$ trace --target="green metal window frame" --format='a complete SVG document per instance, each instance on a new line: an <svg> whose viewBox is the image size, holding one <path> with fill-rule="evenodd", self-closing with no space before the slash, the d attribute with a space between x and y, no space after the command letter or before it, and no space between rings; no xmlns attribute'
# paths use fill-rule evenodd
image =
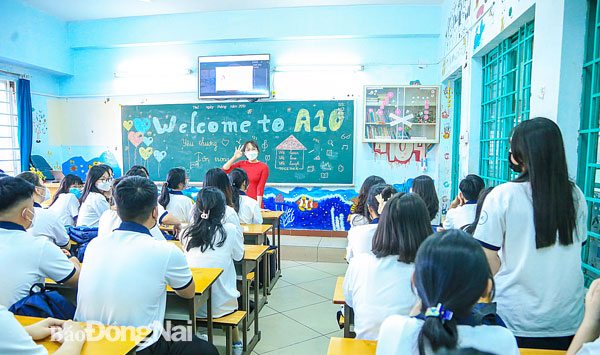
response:
<svg viewBox="0 0 600 355"><path fill-rule="evenodd" d="M515 176L510 171L508 163L509 137L512 129L521 121L529 119L531 87L531 74L534 31L534 21L531 21L520 28L515 34L503 41L483 57L482 113L481 122L480 157L479 173L488 187L502 184Z"/></svg>
<svg viewBox="0 0 600 355"><path fill-rule="evenodd" d="M461 110L462 78L457 78L454 82L454 104L452 134L453 139L452 148L452 172L451 195L452 200L457 196L459 179L459 162L460 132Z"/></svg>
<svg viewBox="0 0 600 355"><path fill-rule="evenodd" d="M598 116L600 109L600 86L599 82L600 68L600 8L597 0L589 0L588 23L586 38L586 50L583 68L582 114L581 118L578 153L578 170L577 183L584 193L588 206L588 241L584 245L582 252L582 264L587 285L594 279L600 277L600 252L599 248L600 244L600 161L598 157L598 142L600 127Z"/></svg>

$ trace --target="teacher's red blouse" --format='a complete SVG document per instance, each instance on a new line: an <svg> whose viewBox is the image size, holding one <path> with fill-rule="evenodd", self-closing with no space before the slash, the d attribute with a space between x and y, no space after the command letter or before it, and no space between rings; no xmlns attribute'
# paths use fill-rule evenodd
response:
<svg viewBox="0 0 600 355"><path fill-rule="evenodd" d="M242 160L232 164L231 169L223 170L227 173L236 168L240 168L244 170L247 174L249 179L249 185L246 194L253 199L257 199L257 196L264 196L264 191L265 185L269 175L269 170L268 165L264 163L259 161L255 163L251 163L246 160Z"/></svg>

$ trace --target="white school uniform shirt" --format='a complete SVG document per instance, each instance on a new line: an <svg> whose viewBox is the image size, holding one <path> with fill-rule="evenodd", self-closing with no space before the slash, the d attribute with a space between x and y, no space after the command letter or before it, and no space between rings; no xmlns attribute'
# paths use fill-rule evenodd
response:
<svg viewBox="0 0 600 355"><path fill-rule="evenodd" d="M182 222L189 223L192 219L192 215L194 208L194 203L192 199L185 195L180 191L170 191L169 194L170 201L169 202L165 209L172 215L179 219Z"/></svg>
<svg viewBox="0 0 600 355"><path fill-rule="evenodd" d="M391 315L408 315L418 300L411 288L411 280L414 269L414 263L409 264L398 261L398 255L392 255L380 258L368 253L364 253L353 257L346 272L343 287L346 304L353 308L355 316L355 325L356 339L377 340L380 326L384 319Z"/></svg>
<svg viewBox="0 0 600 355"><path fill-rule="evenodd" d="M377 218L367 224L353 227L349 230L347 238L348 242L346 250L346 259L349 263L353 257L360 254L365 253L372 253L372 243L373 237L377 228L379 219Z"/></svg>
<svg viewBox="0 0 600 355"><path fill-rule="evenodd" d="M47 355L48 351L41 345L36 345L31 336L26 331L22 325L17 321L12 313L8 311L5 306L0 305L0 354L23 355Z"/></svg>
<svg viewBox="0 0 600 355"><path fill-rule="evenodd" d="M591 342L583 344L582 348L577 352L577 355L595 355L600 354L600 337L593 342Z"/></svg>
<svg viewBox="0 0 600 355"><path fill-rule="evenodd" d="M78 217L80 205L78 198L74 194L70 193L61 193L54 202L48 209L58 214L61 222L65 226L71 226L75 225L74 220Z"/></svg>
<svg viewBox="0 0 600 355"><path fill-rule="evenodd" d="M386 318L381 327L378 339L376 355L404 355L419 354L418 347L418 335L423 325L424 321L420 319L398 315L394 315ZM458 339L457 348L473 348L481 351L499 355L516 355L520 354L515 337L509 330L500 326L495 326L481 325L477 326L463 325L457 325ZM427 354L434 354L429 346L425 345Z"/></svg>
<svg viewBox="0 0 600 355"><path fill-rule="evenodd" d="M442 225L445 230L454 229L460 229L465 226L473 223L475 218L477 205L477 201L468 201L467 203L461 206L457 206L456 208L449 209L446 215L446 218Z"/></svg>
<svg viewBox="0 0 600 355"><path fill-rule="evenodd" d="M234 261L241 261L244 255L244 246L243 241L238 235L237 229L232 223L225 223L223 227L226 235L226 239L223 245L219 248L215 242L214 249L207 248L203 253L199 247L193 248L185 253L188 263L191 268L220 268L224 271L215 282L212 287L212 310L214 318L218 318L236 311L238 307L237 299L240 295L237 289L236 282L236 271L234 265ZM203 318L207 316L206 306L202 305L198 311L197 316ZM187 250L187 245L191 239L184 234L182 241L185 250ZM218 241L222 238L218 232L214 240Z"/></svg>
<svg viewBox="0 0 600 355"><path fill-rule="evenodd" d="M262 224L263 220L261 212L261 208L256 200L248 196L244 192L240 192L239 201L239 210L238 214L240 222L246 224Z"/></svg>
<svg viewBox="0 0 600 355"><path fill-rule="evenodd" d="M45 278L49 278L61 284L71 278L76 272L75 266L58 247L44 238L35 237L28 233L22 226L9 222L0 222L0 270L4 270L0 275L0 304L9 307L19 300L29 295L30 288L35 283L44 283Z"/></svg>
<svg viewBox="0 0 600 355"><path fill-rule="evenodd" d="M58 215L53 211L44 208L40 205L34 202L34 207L35 213L32 225L27 231L32 235L36 237L44 237L59 247L64 248L69 245L70 238L66 230L65 226L61 221Z"/></svg>
<svg viewBox="0 0 600 355"><path fill-rule="evenodd" d="M581 266L581 252L582 244L587 238L586 222L587 218L587 205L583 194L577 186L573 188L576 218L572 244L564 247L558 243L546 248L536 249L531 186L528 182L519 183L509 182L494 188L485 200L474 238L478 239L485 248L499 251L501 266L495 277L497 312L515 335L522 337L561 337L575 334L584 316L584 282Z"/></svg>
<svg viewBox="0 0 600 355"><path fill-rule="evenodd" d="M369 224L370 220L369 222L368 218L360 214L351 214L349 220L352 229L352 227L354 227L358 226L365 225Z"/></svg>
<svg viewBox="0 0 600 355"><path fill-rule="evenodd" d="M81 206L77 220L77 226L98 227L100 218L105 211L110 209L110 205L106 198L103 194L95 192L90 192Z"/></svg>
<svg viewBox="0 0 600 355"><path fill-rule="evenodd" d="M107 210L109 211L105 211L100 219L98 229L98 236L108 235L118 228L122 222L116 211L112 210ZM159 218L157 223L150 231L151 235L157 240L162 241L166 241L165 237L159 227L159 225L164 217L169 213L163 210L162 206L158 205L159 213Z"/></svg>
<svg viewBox="0 0 600 355"><path fill-rule="evenodd" d="M153 332L150 338L140 346L139 351L155 343L161 335L164 321L166 302L166 286L170 286L175 290L184 289L192 283L193 277L183 253L175 244L161 242L154 239L146 228L138 224L123 222L118 229L108 235L93 239L86 248L85 261L79 279L75 320L83 322L96 321L102 324L151 328Z"/></svg>

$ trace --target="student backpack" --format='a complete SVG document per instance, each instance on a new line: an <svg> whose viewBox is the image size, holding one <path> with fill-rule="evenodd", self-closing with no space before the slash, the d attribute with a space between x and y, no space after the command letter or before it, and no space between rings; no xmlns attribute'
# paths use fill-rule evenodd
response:
<svg viewBox="0 0 600 355"><path fill-rule="evenodd" d="M91 240L98 236L98 227L87 227L83 226L79 227L68 226L68 232L70 239L78 243L77 256L80 262L83 262L85 251L88 244Z"/></svg>
<svg viewBox="0 0 600 355"><path fill-rule="evenodd" d="M73 319L76 307L56 291L46 291L45 287L43 283L35 283L30 289L29 295L18 301L9 308L9 311L16 315L29 316L45 318L51 317L64 320ZM37 292L34 290L37 286L41 290Z"/></svg>

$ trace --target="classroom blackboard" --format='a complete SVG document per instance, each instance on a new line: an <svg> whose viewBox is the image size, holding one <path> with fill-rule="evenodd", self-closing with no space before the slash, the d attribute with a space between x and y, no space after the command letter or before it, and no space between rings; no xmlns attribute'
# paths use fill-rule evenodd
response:
<svg viewBox="0 0 600 355"><path fill-rule="evenodd" d="M339 101L278 101L241 103L237 102L122 106L121 110L124 172L134 165L146 166L153 180L164 181L168 170L174 167L184 167L193 182L201 182L208 169L221 166L232 157L236 147L250 139L257 140L261 151L259 160L269 165L270 174L267 183L314 184L353 184L354 101L349 100Z"/></svg>

